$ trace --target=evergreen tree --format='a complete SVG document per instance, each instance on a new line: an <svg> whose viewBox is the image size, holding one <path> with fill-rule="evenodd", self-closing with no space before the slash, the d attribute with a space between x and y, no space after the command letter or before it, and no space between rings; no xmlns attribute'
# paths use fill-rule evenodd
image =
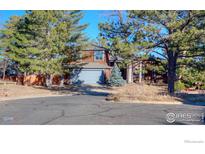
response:
<svg viewBox="0 0 205 154"><path fill-rule="evenodd" d="M110 21L106 23L104 27L107 29L104 36L108 42L107 44L112 44L112 40L116 38L123 41L125 37L128 45L134 46L135 51L147 53L154 53L159 55L167 60L167 64L168 84L168 92L173 95L174 91L174 83L177 78L176 73L177 68L179 67L178 63L181 58L187 58L194 57L205 56L205 29L204 31L205 23L205 11L193 11L189 10L183 11L171 11L162 10L158 11L128 11L126 16L127 22L121 22L121 18L117 18L115 22Z"/></svg>
<svg viewBox="0 0 205 154"><path fill-rule="evenodd" d="M193 87L200 89L205 89L205 57L198 57L196 58L192 58L180 59L179 62L180 67L177 69L178 79L179 80L184 84L186 88L195 88Z"/></svg>
<svg viewBox="0 0 205 154"><path fill-rule="evenodd" d="M135 28L135 36L133 40L136 44L136 45L139 50L143 50L147 52L154 52L167 59L168 63L167 68L168 68L167 72L168 76L168 90L170 94L174 94L174 82L177 80L176 71L178 67L178 61L182 58L201 56L205 56L204 47L205 49L204 42L205 32L204 28L205 24L205 11L190 11L185 11L128 11L128 17L131 18L131 27Z"/></svg>
<svg viewBox="0 0 205 154"><path fill-rule="evenodd" d="M20 45L20 41L18 39L19 34L17 28L18 30L18 23L19 23L21 18L17 16L12 16L5 26L5 28L1 30L1 45L0 43L1 53L3 58L8 60L12 60L13 62L17 64L18 70L18 72L27 72L29 68L28 66L28 62L25 57L25 53L23 49L22 45ZM24 40L23 36L21 39L22 43ZM25 43L24 45L26 45Z"/></svg>
<svg viewBox="0 0 205 154"><path fill-rule="evenodd" d="M112 11L111 16L108 18L111 19L103 23L99 23L99 28L100 32L98 40L98 46L105 48L109 53L112 57L114 61L115 62L113 63L118 62L119 65L119 61L121 66L122 67L126 67L126 65L131 63L134 52L136 51L134 45L131 43L130 42L131 37L129 29L129 19L125 17L125 12L123 11ZM123 62L122 60L123 58Z"/></svg>
<svg viewBox="0 0 205 154"><path fill-rule="evenodd" d="M116 64L115 64L111 72L111 76L108 82L108 85L113 86L122 86L126 83L125 82L122 77L120 70Z"/></svg>
<svg viewBox="0 0 205 154"><path fill-rule="evenodd" d="M88 26L85 24L78 24L83 15L81 11L54 11L48 10L46 11L26 11L25 15L19 18L16 23L13 24L13 20L10 20L6 26L6 28L3 32L4 42L6 42L5 47L9 52L9 57L15 61L19 64L19 68L21 72L33 73L37 72L46 75L52 80L53 75L61 75L65 73L70 71L68 66L70 62L74 61L80 57L80 49L85 45L87 40L82 31ZM12 24L12 28L9 27L10 24Z"/></svg>

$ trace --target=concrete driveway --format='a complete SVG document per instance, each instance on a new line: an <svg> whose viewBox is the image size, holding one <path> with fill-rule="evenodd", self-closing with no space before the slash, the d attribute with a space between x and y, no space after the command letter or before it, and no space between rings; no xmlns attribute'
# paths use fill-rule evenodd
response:
<svg viewBox="0 0 205 154"><path fill-rule="evenodd" d="M105 101L105 96L83 95L77 95L75 96L65 96L57 97L39 98L16 100L0 102L0 124L13 124L36 125L51 125L90 124L117 124L152 125L175 124L204 124L203 112L205 113L205 106L181 105L164 105L142 104L114 103Z"/></svg>

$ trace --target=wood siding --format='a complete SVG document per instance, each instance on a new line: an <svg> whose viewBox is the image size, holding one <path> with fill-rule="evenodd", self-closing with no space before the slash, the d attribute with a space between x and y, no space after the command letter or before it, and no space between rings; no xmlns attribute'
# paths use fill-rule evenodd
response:
<svg viewBox="0 0 205 154"><path fill-rule="evenodd" d="M107 52L103 51L99 51L104 53L103 58L102 60L95 60L94 56L94 52L96 51L92 50L85 50L87 51L82 51L82 62L89 63L95 62L101 64L108 64L109 59L107 58L109 58Z"/></svg>

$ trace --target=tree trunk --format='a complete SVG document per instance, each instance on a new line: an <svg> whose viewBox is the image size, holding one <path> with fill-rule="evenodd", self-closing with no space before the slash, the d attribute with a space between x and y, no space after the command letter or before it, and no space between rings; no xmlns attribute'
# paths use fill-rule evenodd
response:
<svg viewBox="0 0 205 154"><path fill-rule="evenodd" d="M27 72L24 72L23 75L23 85L29 86L28 85L27 76Z"/></svg>
<svg viewBox="0 0 205 154"><path fill-rule="evenodd" d="M64 87L64 76L62 74L59 87L62 88Z"/></svg>
<svg viewBox="0 0 205 154"><path fill-rule="evenodd" d="M168 52L168 90L169 94L173 95L174 93L174 85L176 77L176 61L177 59L174 53L175 52L170 52L172 51Z"/></svg>
<svg viewBox="0 0 205 154"><path fill-rule="evenodd" d="M4 60L3 69L3 80L5 80L6 72L7 66L7 62L8 61Z"/></svg>
<svg viewBox="0 0 205 154"><path fill-rule="evenodd" d="M46 77L46 85L49 89L50 88L52 87L53 75L50 75Z"/></svg>
<svg viewBox="0 0 205 154"><path fill-rule="evenodd" d="M4 66L3 71L3 80L5 80L6 72L6 68Z"/></svg>
<svg viewBox="0 0 205 154"><path fill-rule="evenodd" d="M50 86L49 79L49 75L46 74L46 81L45 86L48 87Z"/></svg>
<svg viewBox="0 0 205 154"><path fill-rule="evenodd" d="M127 67L127 76L126 74L127 78L127 83L130 84L128 83L133 83L133 75L132 68L132 64L129 64Z"/></svg>
<svg viewBox="0 0 205 154"><path fill-rule="evenodd" d="M139 83L142 83L142 61L140 61L140 66L139 79Z"/></svg>

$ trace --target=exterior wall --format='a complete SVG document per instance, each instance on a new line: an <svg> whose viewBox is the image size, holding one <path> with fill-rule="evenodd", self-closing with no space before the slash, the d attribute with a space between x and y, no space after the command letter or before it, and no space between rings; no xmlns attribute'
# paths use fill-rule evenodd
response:
<svg viewBox="0 0 205 154"><path fill-rule="evenodd" d="M111 75L111 69L104 69L105 80L109 80Z"/></svg>
<svg viewBox="0 0 205 154"><path fill-rule="evenodd" d="M37 85L41 86L44 85L45 81L45 76L41 75L37 75L33 74L34 75L29 75L23 78L23 84L26 85Z"/></svg>
<svg viewBox="0 0 205 154"><path fill-rule="evenodd" d="M104 55L105 61L105 65L106 63L109 67L110 66L109 63L110 56L108 52L104 51L105 57Z"/></svg>
<svg viewBox="0 0 205 154"><path fill-rule="evenodd" d="M109 58L107 52L103 51L100 52L104 52L103 60L95 60L94 57L94 52L96 51L92 50L84 50L86 51L82 51L82 62L88 63L91 62L95 62L101 64L108 64Z"/></svg>
<svg viewBox="0 0 205 154"><path fill-rule="evenodd" d="M23 85L29 85L27 86L36 85L42 86L45 85L46 79L47 78L43 75L39 75L33 74L32 75L28 75L24 77L22 76L16 77L16 78L15 82L16 80L17 84ZM56 74L53 78L52 83L54 85L59 85L61 80L61 77L57 75ZM67 77L65 74L64 79L65 84L67 84L69 82L68 79L68 75Z"/></svg>
<svg viewBox="0 0 205 154"><path fill-rule="evenodd" d="M85 63L94 62L94 51L82 51L82 62L87 62Z"/></svg>
<svg viewBox="0 0 205 154"><path fill-rule="evenodd" d="M15 76L5 76L5 79L4 80L6 81L10 81L15 82L17 81L17 77ZM4 79L3 78L0 78L1 79L3 80Z"/></svg>

